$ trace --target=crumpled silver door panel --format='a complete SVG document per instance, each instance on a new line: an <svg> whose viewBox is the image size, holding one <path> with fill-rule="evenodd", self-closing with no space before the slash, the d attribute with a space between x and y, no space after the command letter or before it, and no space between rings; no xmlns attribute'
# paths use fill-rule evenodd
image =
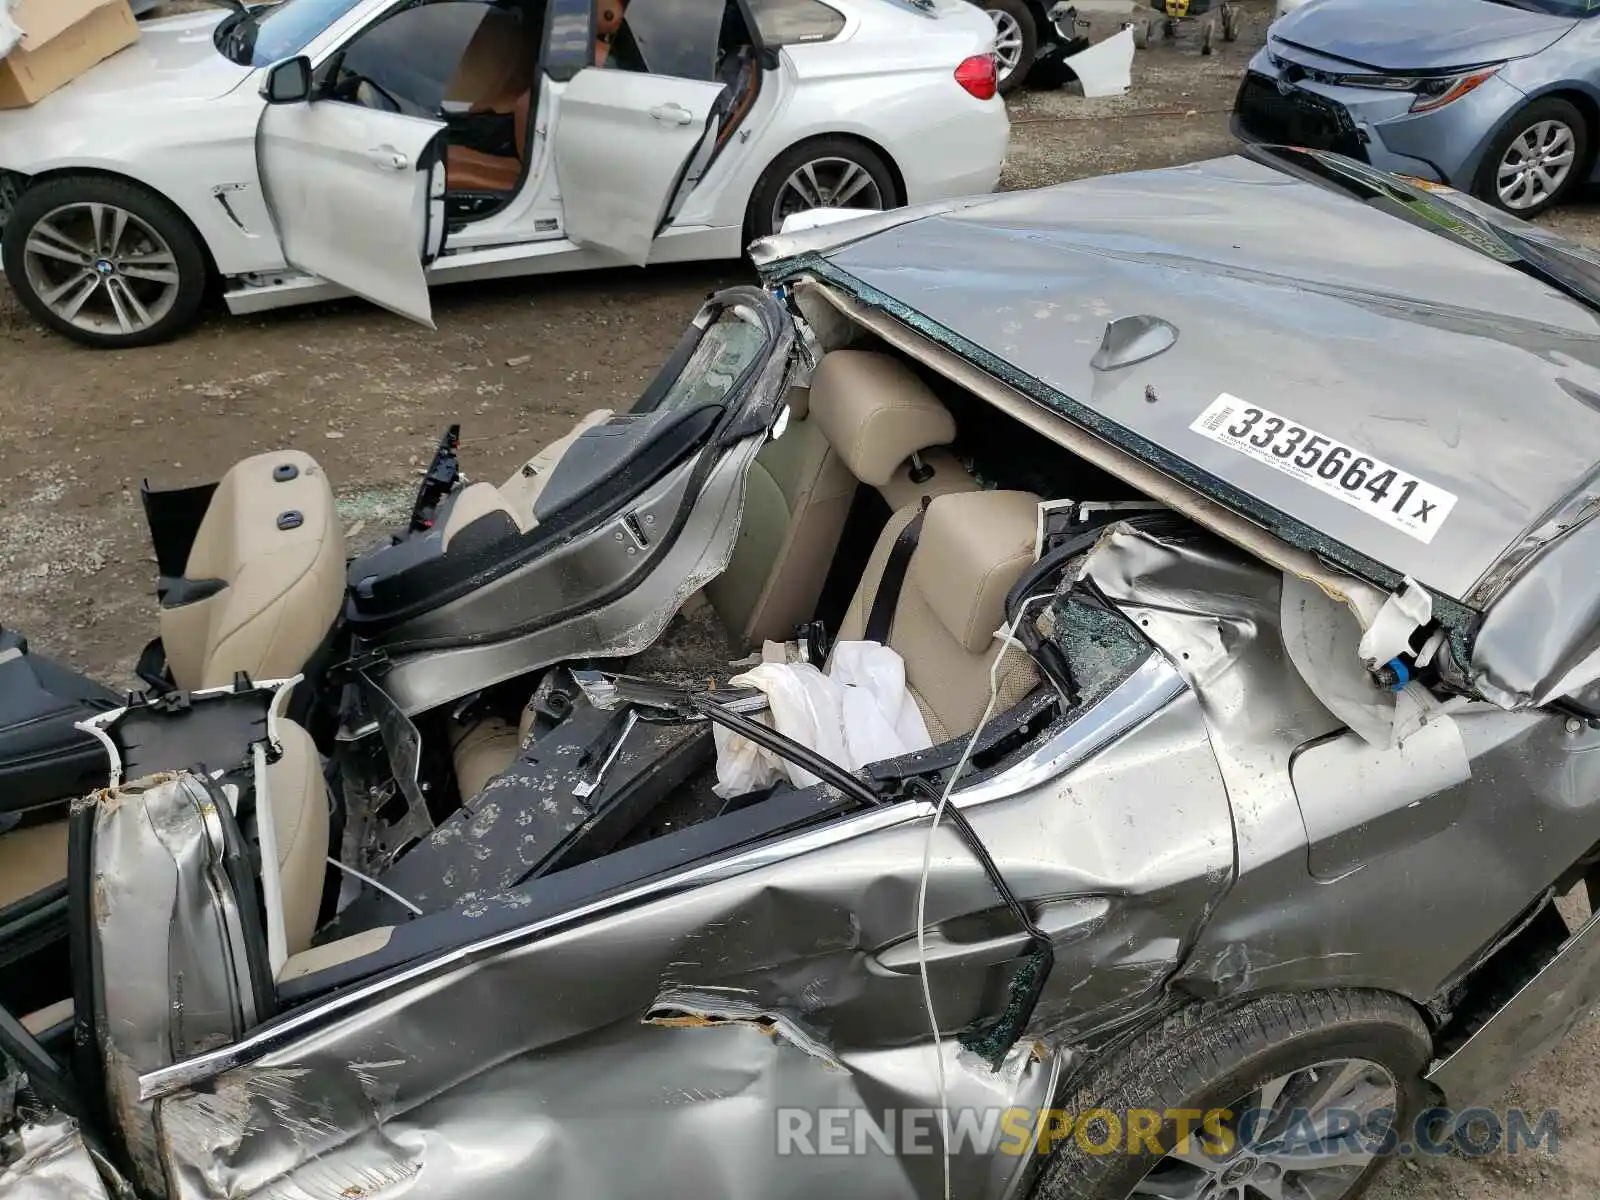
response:
<svg viewBox="0 0 1600 1200"><path fill-rule="evenodd" d="M1600 732L1550 713L1507 712L1481 702L1428 710L1425 720L1441 724L1386 750L1350 744L1353 735L1317 700L1284 648L1281 624L1282 576L1201 532L1164 540L1124 526L1107 532L1083 572L1160 646L1199 696L1231 802L1238 845L1238 881L1206 926L1176 982L1194 995L1236 997L1280 989L1352 986L1382 988L1427 1004L1459 979L1502 931L1600 836ZM1315 755L1302 774L1294 769L1301 755ZM1382 776L1381 790L1363 783Z"/></svg>
<svg viewBox="0 0 1600 1200"><path fill-rule="evenodd" d="M11 1157L0 1163L0 1200L111 1200L75 1121L60 1114L52 1114L48 1117L23 1124L7 1137L3 1151Z"/></svg>
<svg viewBox="0 0 1600 1200"><path fill-rule="evenodd" d="M109 1109L143 1187L158 1192L162 1182L158 1129L153 1106L140 1099L139 1075L236 1040L260 1019L246 947L244 904L222 866L227 849L216 791L190 772L178 771L112 787L97 794L95 816L92 956L95 966L97 1029Z"/></svg>
<svg viewBox="0 0 1600 1200"><path fill-rule="evenodd" d="M173 1200L331 1197L398 1187L412 1200L517 1200L530 1195L605 1195L609 1200L801 1195L938 1196L943 1184L938 1153L796 1157L777 1153L778 1108L934 1108L934 1062L917 973L904 970L929 805L910 802L860 814L595 906L586 918L557 918L444 965L327 1001L326 1018L314 1006L247 1040L243 1063L158 1101ZM984 1015L1019 962L1007 940L973 936L1006 918L980 867L954 831L940 834L927 909L940 960L931 970L951 1106L956 1111L1043 1105L1075 1056L1162 999L1162 989L1230 879L1233 849L1226 799L1196 701L1160 659L1099 705L1131 707L1115 741L1086 743L1076 760L1065 750L1042 779L1035 758L972 788L971 818L1020 898L1100 898L1052 909L1058 963L1030 1031L996 1072L959 1047L955 1035ZM957 1195L1003 1196L1030 1162L1027 1155L975 1154L969 1146L953 1163Z"/></svg>

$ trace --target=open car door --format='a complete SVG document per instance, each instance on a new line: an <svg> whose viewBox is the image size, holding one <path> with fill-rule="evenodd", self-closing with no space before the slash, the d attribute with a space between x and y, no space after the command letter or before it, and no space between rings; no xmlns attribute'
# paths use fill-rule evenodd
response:
<svg viewBox="0 0 1600 1200"><path fill-rule="evenodd" d="M568 237L576 243L612 251L633 265L645 265L689 164L708 132L713 106L724 89L723 83L586 67L570 80L563 93L554 141L555 161Z"/></svg>
<svg viewBox="0 0 1600 1200"><path fill-rule="evenodd" d="M262 93L268 101L257 130L257 159L265 193L289 265L323 278L383 307L433 328L425 269L442 248L445 228L444 123L332 99L273 99L271 76Z"/></svg>

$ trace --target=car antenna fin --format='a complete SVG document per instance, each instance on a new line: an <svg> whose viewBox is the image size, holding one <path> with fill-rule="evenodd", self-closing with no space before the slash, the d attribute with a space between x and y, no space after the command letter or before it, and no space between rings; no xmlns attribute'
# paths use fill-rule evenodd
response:
<svg viewBox="0 0 1600 1200"><path fill-rule="evenodd" d="M1099 348L1091 360L1091 367L1101 371L1118 369L1151 359L1171 348L1178 339L1178 328L1162 318L1142 314L1117 318L1108 322Z"/></svg>

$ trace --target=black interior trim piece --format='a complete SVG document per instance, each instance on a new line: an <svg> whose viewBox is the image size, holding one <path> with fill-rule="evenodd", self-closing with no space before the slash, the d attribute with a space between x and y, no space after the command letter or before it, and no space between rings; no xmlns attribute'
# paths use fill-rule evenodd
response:
<svg viewBox="0 0 1600 1200"><path fill-rule="evenodd" d="M227 582L219 579L190 579L184 576L172 577L163 575L158 581L157 591L160 607L164 610L176 609L211 598L227 588Z"/></svg>
<svg viewBox="0 0 1600 1200"><path fill-rule="evenodd" d="M263 692L247 692L243 696L225 694L192 700L187 693L173 693L133 707L117 721L112 736L123 763L124 778L133 779L156 772L191 767L227 771L238 769L250 760L251 744L266 737L268 711L272 696Z"/></svg>
<svg viewBox="0 0 1600 1200"><path fill-rule="evenodd" d="M140 495L160 576L182 578L196 535L219 483L215 482L183 488L154 490L146 479L141 485Z"/></svg>
<svg viewBox="0 0 1600 1200"><path fill-rule="evenodd" d="M559 624L581 613L596 610L612 603L633 591L650 575L649 566L673 547L690 517L708 478L722 456L709 448L702 451L686 488L685 502L680 506L670 527L658 537L653 553L612 590L561 609L541 613L523 624L496 631L494 640L503 640L521 636ZM445 648L478 643L487 639L478 636L415 638L385 645L382 649L391 654Z"/></svg>
<svg viewBox="0 0 1600 1200"><path fill-rule="evenodd" d="M94 871L93 842L97 805L87 803L74 811L69 819L68 862L68 913L72 994L74 1004L71 1066L81 1106L93 1123L107 1126L106 1104L98 1038L98 1011L96 985L99 966L96 949L92 897Z"/></svg>
<svg viewBox="0 0 1600 1200"><path fill-rule="evenodd" d="M76 724L119 705L118 696L98 683L47 658L29 653L27 639L13 631L0 629L0 733L0 815L6 823L0 829L14 827L19 820L52 815L36 811L70 801L105 783L109 766L102 746L94 737L77 729Z"/></svg>
<svg viewBox="0 0 1600 1200"><path fill-rule="evenodd" d="M264 909L258 881L256 859L233 811L217 783L209 779L203 779L222 829L224 844L221 865L235 894L258 1024L270 1019L277 1012L277 999L263 918ZM199 1048L191 1047L188 1052L198 1052Z"/></svg>
<svg viewBox="0 0 1600 1200"><path fill-rule="evenodd" d="M373 578L370 568L372 556L364 556L351 566L352 589L344 609L347 622L365 637L375 637L523 567L559 541L570 541L621 508L629 497L610 490L612 486L631 488L637 495L673 466L676 462L664 464L653 478L632 476L603 488L591 488L581 500L558 513L564 526L539 525L527 535L495 544L492 549L460 555L431 556L386 577ZM639 415L652 411L675 383L708 328L725 309L744 304L759 313L768 337L767 354L756 357L726 396L721 407L688 411L713 413L722 419L710 423L721 445L747 437L769 425L782 391L753 406L749 401L752 385L780 352L785 360L793 337L778 324L784 318L775 301L756 288L736 287L717 292L703 307L673 355L627 415ZM434 648L461 643L459 639L420 639L405 643L406 648ZM541 624L504 632L505 637L517 636L557 620L541 618ZM695 486L684 507L689 508L700 493Z"/></svg>
<svg viewBox="0 0 1600 1200"><path fill-rule="evenodd" d="M798 790L781 790L773 799L536 879L513 890L515 901L491 901L486 912L470 918L452 911L415 919L396 927L388 945L376 953L279 985L279 1001L286 1008L330 992L478 940L528 926L698 863L817 823L855 808L855 802L824 786Z"/></svg>

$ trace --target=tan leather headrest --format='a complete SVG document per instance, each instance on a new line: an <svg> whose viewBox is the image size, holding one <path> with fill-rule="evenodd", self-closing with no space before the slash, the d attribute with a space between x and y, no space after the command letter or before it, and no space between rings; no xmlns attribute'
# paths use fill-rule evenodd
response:
<svg viewBox="0 0 1600 1200"><path fill-rule="evenodd" d="M835 350L824 355L812 374L809 397L811 413L825 437L857 479L876 488L886 485L911 454L953 442L956 432L954 419L916 374L898 360L882 353L854 350Z"/></svg>
<svg viewBox="0 0 1600 1200"><path fill-rule="evenodd" d="M1034 559L1039 496L1019 491L979 491L942 495L931 501L906 582L918 592L950 635L972 654L985 651L1005 621L1004 600Z"/></svg>

